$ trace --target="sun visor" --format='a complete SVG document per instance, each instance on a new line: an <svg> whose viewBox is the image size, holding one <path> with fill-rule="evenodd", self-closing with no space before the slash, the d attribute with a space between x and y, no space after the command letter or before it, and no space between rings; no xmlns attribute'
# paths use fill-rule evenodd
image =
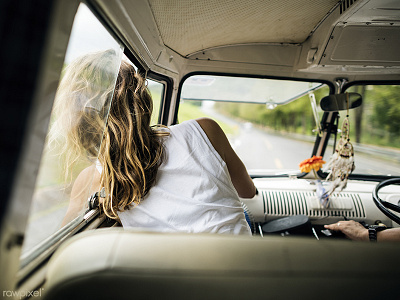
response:
<svg viewBox="0 0 400 300"><path fill-rule="evenodd" d="M337 24L334 30L320 62L321 65L354 65L377 66L396 66L400 65L400 51L398 51L400 44L400 24L396 24L390 25L388 22L387 26L381 23L345 24Z"/></svg>

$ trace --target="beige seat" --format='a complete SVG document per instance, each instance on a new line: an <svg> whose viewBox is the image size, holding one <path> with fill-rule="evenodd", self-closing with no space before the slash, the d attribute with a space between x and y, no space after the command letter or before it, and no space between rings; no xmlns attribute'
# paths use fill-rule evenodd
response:
<svg viewBox="0 0 400 300"><path fill-rule="evenodd" d="M50 260L44 292L47 299L216 299L398 299L400 295L397 288L400 278L400 261L399 255L400 244L374 244L332 240L319 241L305 238L271 237L266 238L216 235L182 234L167 234L131 231L118 228L112 228L83 233L66 242Z"/></svg>

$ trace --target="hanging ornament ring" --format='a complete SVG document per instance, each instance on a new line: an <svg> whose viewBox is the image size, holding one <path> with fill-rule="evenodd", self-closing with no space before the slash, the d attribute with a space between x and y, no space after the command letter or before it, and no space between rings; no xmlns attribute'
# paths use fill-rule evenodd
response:
<svg viewBox="0 0 400 300"><path fill-rule="evenodd" d="M325 165L324 171L329 173L326 179L334 182L328 192L330 196L338 188L340 193L347 185L348 176L352 173L355 168L354 159L354 149L352 144L350 141L350 132L349 109L349 96L347 93L346 103L347 101L347 114L345 118L342 123L342 130L340 139L336 147L335 152L326 166Z"/></svg>

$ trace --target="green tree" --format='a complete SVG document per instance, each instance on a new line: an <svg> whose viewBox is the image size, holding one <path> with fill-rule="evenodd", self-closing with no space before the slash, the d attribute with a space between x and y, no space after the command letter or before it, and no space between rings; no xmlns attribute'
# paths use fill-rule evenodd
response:
<svg viewBox="0 0 400 300"><path fill-rule="evenodd" d="M398 134L400 131L400 86L386 86L382 85L380 86L375 86L371 93L371 97L374 98L374 108L372 116L372 122L377 126L386 130L390 134Z"/></svg>
<svg viewBox="0 0 400 300"><path fill-rule="evenodd" d="M362 124L364 111L365 105L362 105L355 109L355 139L356 143L361 143L362 131L363 127ZM366 99L366 87L367 86L363 85L357 87L356 92L357 92L361 95L363 99Z"/></svg>

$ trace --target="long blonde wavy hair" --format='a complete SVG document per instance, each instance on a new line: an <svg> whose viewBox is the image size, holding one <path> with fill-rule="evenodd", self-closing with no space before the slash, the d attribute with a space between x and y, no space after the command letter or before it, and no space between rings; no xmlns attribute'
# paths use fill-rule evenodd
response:
<svg viewBox="0 0 400 300"><path fill-rule="evenodd" d="M149 126L153 109L153 103L144 78L135 71L134 67L125 61L121 63L115 85L115 70L116 65L115 52L111 51L106 51L99 53L88 55L75 61L68 66L57 93L56 106L58 113L57 123L62 124L62 131L56 123L51 130L58 133L64 131L63 151L67 158L67 168L71 168L80 155L84 154L94 164L98 158L102 167L101 180L101 186L105 188L106 197L102 203L104 213L110 218L118 219L117 211L122 211L138 204L154 184L159 166L162 162L164 150L161 137L170 134L161 128Z"/></svg>

